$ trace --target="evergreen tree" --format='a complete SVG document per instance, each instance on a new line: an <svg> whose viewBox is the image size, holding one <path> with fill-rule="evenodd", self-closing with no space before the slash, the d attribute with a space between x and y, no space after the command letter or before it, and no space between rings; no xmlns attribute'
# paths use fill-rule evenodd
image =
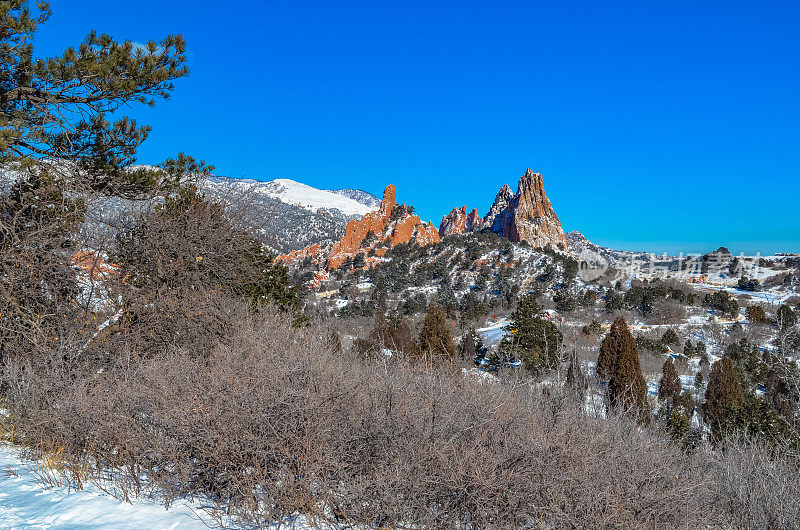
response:
<svg viewBox="0 0 800 530"><path fill-rule="evenodd" d="M629 330L624 318L618 317L613 323L609 332L602 342L597 365L599 374L608 380L608 393L610 406L624 410L631 409L644 416L648 409L646 397L647 389L641 370L636 342Z"/></svg>
<svg viewBox="0 0 800 530"><path fill-rule="evenodd" d="M450 330L448 326L445 312L437 303L431 302L428 307L428 309L419 338L419 342L420 348L423 354L429 355L432 361L440 361L449 362L453 360L455 355L455 347Z"/></svg>
<svg viewBox="0 0 800 530"><path fill-rule="evenodd" d="M128 168L136 159L136 151L149 134L151 127L139 125L126 115L109 122L110 116L135 104L154 105L156 100L168 98L174 87L173 81L188 74L184 40L178 35L171 35L158 42L150 41L144 46L135 46L131 41L117 42L107 35L91 31L77 48L70 47L60 55L48 58L36 58L33 41L38 28L47 21L52 12L47 1L36 5L38 9L32 11L27 0L11 0L0 3L0 146L0 163L19 162L28 168L35 159L40 165L46 160L65 160L74 163L81 172L69 172L69 177L85 187L111 195L134 196L162 184L163 173Z"/></svg>
<svg viewBox="0 0 800 530"><path fill-rule="evenodd" d="M622 296L615 290L609 289L605 296L605 307L606 311L611 312L621 310L624 306L624 300Z"/></svg>
<svg viewBox="0 0 800 530"><path fill-rule="evenodd" d="M499 346L499 353L506 361L515 358L521 360L526 369L535 373L554 369L561 360L560 351L563 341L563 336L555 325L542 317L543 310L535 293L521 297L516 309L511 316L510 333L504 337Z"/></svg>
<svg viewBox="0 0 800 530"><path fill-rule="evenodd" d="M695 355L695 350L692 344L691 340L687 340L684 345L683 349L683 353L686 358L689 359L693 358Z"/></svg>
<svg viewBox="0 0 800 530"><path fill-rule="evenodd" d="M797 322L797 316L795 312L788 305L783 304L778 308L777 315L776 313L778 325L782 331L784 331L794 327Z"/></svg>
<svg viewBox="0 0 800 530"><path fill-rule="evenodd" d="M732 360L726 356L713 364L705 395L705 402L702 408L703 417L716 434L728 411L735 409L744 402L744 394L740 380Z"/></svg>
<svg viewBox="0 0 800 530"><path fill-rule="evenodd" d="M682 387L680 379L671 357L664 362L662 369L662 376L659 383L658 394L659 401L665 402L668 407L674 406L679 400Z"/></svg>
<svg viewBox="0 0 800 530"><path fill-rule="evenodd" d="M747 307L746 311L747 317L750 322L754 324L762 324L769 323L769 319L768 319L764 310L762 306L756 305L752 305Z"/></svg>
<svg viewBox="0 0 800 530"><path fill-rule="evenodd" d="M673 345L677 345L679 342L679 338L677 334L674 330L670 328L663 335L661 339L664 344Z"/></svg>
<svg viewBox="0 0 800 530"><path fill-rule="evenodd" d="M187 74L184 40L176 35L142 46L114 41L110 36L91 31L79 46L52 57L38 57L33 43L37 32L52 14L48 2L39 2L33 8L27 0L0 1L0 163L20 174L11 190L0 195L0 306L4 324L0 328L0 358L9 352L32 353L49 346L45 343L93 324L88 303L81 308L76 302L80 288L72 260L79 246L77 230L85 208L80 198L87 191L116 197L137 198L175 191L187 176L176 174L168 160L157 170L132 168L138 148L151 130L119 112L137 104L152 105L159 99L166 99L173 88L172 81ZM188 157L179 157L186 164Z"/></svg>

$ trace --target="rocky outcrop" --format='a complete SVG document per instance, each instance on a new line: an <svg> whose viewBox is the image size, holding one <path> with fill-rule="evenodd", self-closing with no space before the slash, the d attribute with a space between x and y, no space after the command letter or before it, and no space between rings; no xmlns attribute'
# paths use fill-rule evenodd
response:
<svg viewBox="0 0 800 530"><path fill-rule="evenodd" d="M504 213L509 207L514 197L514 194L508 184L505 184L498 192L492 205L483 220L483 227L491 228L493 225L496 218Z"/></svg>
<svg viewBox="0 0 800 530"><path fill-rule="evenodd" d="M545 193L541 173L534 173L529 168L520 179L517 194L513 193L511 188L506 184L498 192L493 203L485 217L481 220L476 211L466 215L466 206L454 209L443 218L438 234L442 237L471 230L476 231L490 229L514 242L527 241L532 247L544 247L549 244L556 248L567 249L567 241L562 226Z"/></svg>
<svg viewBox="0 0 800 530"><path fill-rule="evenodd" d="M440 237L444 237L455 234L466 232L482 226L483 222L482 218L477 214L477 209L473 209L469 214L466 213L466 205L459 208L454 208L448 215L443 217L438 232Z"/></svg>
<svg viewBox="0 0 800 530"><path fill-rule="evenodd" d="M561 224L544 190L542 173L534 173L529 168L520 179L517 194L513 196L504 210L494 218L491 230L506 237L513 242L527 241L532 247L543 247L549 244L562 249L567 249L567 240Z"/></svg>
<svg viewBox="0 0 800 530"><path fill-rule="evenodd" d="M381 259L388 249L401 244L412 242L422 246L440 241L439 233L432 224L423 222L418 216L411 213L412 209L404 204L398 205L396 201L396 188L392 184L385 188L379 208L375 211L367 213L360 219L350 221L346 226L344 236L332 244L329 249L308 248L275 258L286 263L298 262L310 257L316 261L321 269L332 270L338 269L347 263L356 263L363 267L370 267Z"/></svg>

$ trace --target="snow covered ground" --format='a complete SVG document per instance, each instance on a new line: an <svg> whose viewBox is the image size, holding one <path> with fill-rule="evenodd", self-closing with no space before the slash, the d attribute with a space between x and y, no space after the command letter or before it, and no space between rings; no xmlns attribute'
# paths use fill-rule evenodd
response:
<svg viewBox="0 0 800 530"><path fill-rule="evenodd" d="M215 523L202 510L201 506L179 500L168 509L156 501L134 500L132 504L121 501L104 493L94 485L88 485L80 491L64 486L47 486L38 481L32 463L23 460L19 449L6 443L0 443L0 528L7 529L199 529L215 528Z"/></svg>
<svg viewBox="0 0 800 530"><path fill-rule="evenodd" d="M485 327L476 330L479 335L480 335L484 345L488 347L498 344L507 333L507 328L510 323L508 319L501 319L496 322L492 323Z"/></svg>

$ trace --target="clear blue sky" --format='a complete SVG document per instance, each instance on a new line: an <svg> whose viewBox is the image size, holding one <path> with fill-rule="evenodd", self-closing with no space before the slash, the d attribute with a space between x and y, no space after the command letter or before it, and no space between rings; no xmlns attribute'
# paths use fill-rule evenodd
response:
<svg viewBox="0 0 800 530"><path fill-rule="evenodd" d="M286 176L322 188L355 187L379 194L387 183L397 184L399 200L413 204L424 219L438 220L454 206L466 204L484 214L502 183L513 185L527 167L543 172L546 189L566 230L579 229L596 242L630 249L701 251L727 244L734 252L800 251L800 66L800 2L670 2L466 1L261 2L53 0L54 16L40 33L40 53L51 53L79 41L91 27L135 42L182 32L190 51L190 77L179 81L173 98L151 110L135 109L131 115L155 127L141 153L140 162L155 163L181 150L217 165L217 174L269 180Z"/></svg>

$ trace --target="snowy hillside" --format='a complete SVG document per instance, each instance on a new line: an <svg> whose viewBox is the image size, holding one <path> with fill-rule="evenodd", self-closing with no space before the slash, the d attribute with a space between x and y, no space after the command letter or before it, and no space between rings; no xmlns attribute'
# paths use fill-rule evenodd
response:
<svg viewBox="0 0 800 530"><path fill-rule="evenodd" d="M329 190L335 193L350 198L373 209L377 209L382 199L372 194L358 189L340 189L338 190Z"/></svg>
<svg viewBox="0 0 800 530"><path fill-rule="evenodd" d="M210 177L209 186L222 185L239 188L246 188L251 192L265 195L291 205L299 206L310 211L315 212L320 209L329 210L338 210L346 216L361 216L373 210L374 208L360 202L342 194L331 191L318 189L290 179L277 179L266 182L262 182L250 179L232 179L224 177Z"/></svg>

